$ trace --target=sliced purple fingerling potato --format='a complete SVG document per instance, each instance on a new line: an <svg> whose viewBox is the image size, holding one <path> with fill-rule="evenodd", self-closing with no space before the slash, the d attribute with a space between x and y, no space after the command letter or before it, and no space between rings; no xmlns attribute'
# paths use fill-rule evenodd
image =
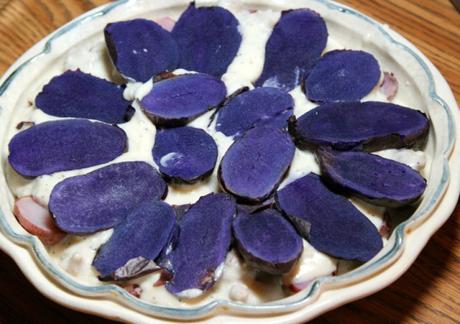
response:
<svg viewBox="0 0 460 324"><path fill-rule="evenodd" d="M425 145L429 129L429 120L425 114L420 111L389 103L368 101L370 102L349 102L324 104L303 114L296 120L293 116L289 122L289 131L295 138L298 146L329 146L339 150L362 149L368 151L375 151L390 148L412 147L419 148Z"/></svg>
<svg viewBox="0 0 460 324"><path fill-rule="evenodd" d="M213 138L207 133L201 129L190 127L180 127L176 128L161 129L156 132L155 143L152 152L153 158L163 176L170 181L181 183L193 183L207 177L213 172L216 162L218 153L217 146Z"/></svg>
<svg viewBox="0 0 460 324"><path fill-rule="evenodd" d="M302 239L292 225L277 211L273 209L267 209L253 214L243 213L239 213L233 222L233 232L238 250L248 264L254 268L268 273L277 275L289 272L300 256L303 250Z"/></svg>
<svg viewBox="0 0 460 324"><path fill-rule="evenodd" d="M308 9L297 9L283 12L280 19L274 28L267 43L265 51L265 60L263 70L261 75L255 83L257 87L267 86L270 87L275 87L287 92L293 89L303 81L305 77L320 57L327 44L328 33L326 25L321 16L315 12Z"/></svg>
<svg viewBox="0 0 460 324"><path fill-rule="evenodd" d="M257 127L248 131L240 138L232 144L225 154L220 164L218 174L220 183L224 190L236 196L240 202L247 203L259 203L267 199L274 191L283 178L291 163L294 156L295 147L289 135L285 132L277 128L269 127Z"/></svg>
<svg viewBox="0 0 460 324"><path fill-rule="evenodd" d="M179 49L175 41L169 32L156 23L152 21L144 19L135 19L133 20L110 23L105 27L104 32L106 44L113 62L118 71L125 77L140 82L145 82L154 76L165 71L172 71L177 68L179 61Z"/></svg>
<svg viewBox="0 0 460 324"><path fill-rule="evenodd" d="M369 53L363 51L343 50L335 50L327 53L323 56L311 71L305 82L304 89L309 100L322 103L329 102L358 101L371 92L380 80L381 74L380 68L376 59Z"/></svg>
<svg viewBox="0 0 460 324"><path fill-rule="evenodd" d="M119 156L125 151L127 144L127 137L124 131L120 128L102 123L79 119L52 121L35 125L15 135L9 143L9 162L15 171L26 177L34 177L58 172L84 168L108 162Z"/></svg>
<svg viewBox="0 0 460 324"><path fill-rule="evenodd" d="M47 114L60 117L72 117L93 119L113 124L123 123L130 120L135 111L130 102L124 99L123 94L123 87L102 79L77 70L75 71L67 71L60 75L53 78L43 89L38 95L35 100L35 105Z"/></svg>
<svg viewBox="0 0 460 324"><path fill-rule="evenodd" d="M156 124L160 126L182 126L211 109L216 107L225 99L226 93L226 88L224 83L220 80L212 76L205 74L185 74L162 80L158 82L154 83L152 90L143 98L140 104L147 116Z"/></svg>
<svg viewBox="0 0 460 324"><path fill-rule="evenodd" d="M350 194L355 195L373 204L390 207L399 207L416 201L423 193L426 187L426 181L419 173L408 166L398 162L375 155L363 152L349 151L336 151L325 147L321 147L317 151L323 178L335 188Z"/></svg>
<svg viewBox="0 0 460 324"><path fill-rule="evenodd" d="M222 274L225 259L231 243L232 238L231 227L233 218L236 213L236 204L232 196L222 193L213 193L202 197L188 210L181 220L179 235L175 247L168 256L169 271L173 274L172 279L165 285L168 291L181 298L194 298L201 295L215 284Z"/></svg>
<svg viewBox="0 0 460 324"><path fill-rule="evenodd" d="M288 94L278 89L266 87L267 88L257 88L253 90L244 92L236 96L220 109L218 113L216 125L216 130L221 132L227 136L237 136L254 127L264 125L273 125L274 127L285 128L289 117L292 116L294 103L292 97Z"/></svg>
<svg viewBox="0 0 460 324"><path fill-rule="evenodd" d="M172 35L179 46L181 57L179 66L187 70L210 74L219 78L226 72L228 67L238 52L241 43L242 37L239 31L239 22L230 11L218 6L196 8L195 4L192 2L189 6L182 14L172 30Z"/></svg>
<svg viewBox="0 0 460 324"><path fill-rule="evenodd" d="M150 165L144 162L121 162L101 168L87 174L68 178L58 183L52 190L49 203L49 208L55 219L57 226L65 232L75 234L87 234L114 227L124 220L130 211L144 201L159 200L165 197L167 193L167 185L155 169Z"/></svg>
<svg viewBox="0 0 460 324"><path fill-rule="evenodd" d="M100 280L124 280L140 276L147 273L160 269L154 261L159 255L168 242L175 224L175 213L173 208L164 202L151 200L153 201L145 201L129 212L125 220L117 226L109 240L103 245L99 249L92 263L98 272Z"/></svg>
<svg viewBox="0 0 460 324"><path fill-rule="evenodd" d="M338 258L366 262L375 256L383 247L382 240L378 230L348 199L330 190L322 181L318 175L311 173L301 178L296 180L277 192L275 196L277 206L291 221L303 237L308 240L313 247L320 251Z"/></svg>

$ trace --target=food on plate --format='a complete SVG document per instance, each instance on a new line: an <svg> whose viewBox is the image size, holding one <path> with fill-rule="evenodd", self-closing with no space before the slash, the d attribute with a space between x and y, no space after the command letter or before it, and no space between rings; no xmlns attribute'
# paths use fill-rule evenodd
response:
<svg viewBox="0 0 460 324"><path fill-rule="evenodd" d="M115 227L113 233L108 242L100 247L95 258L92 263L98 272L101 280L125 280L157 270L162 269L156 265L155 260L160 254L169 241L176 221L174 209L164 202L152 200L143 202L129 212L124 221Z"/></svg>
<svg viewBox="0 0 460 324"><path fill-rule="evenodd" d="M280 19L274 27L266 46L265 53L265 59L262 73L255 83L258 87L262 86L279 88L285 91L289 91L293 89L302 82L306 76L317 62L326 46L328 37L328 33L326 24L322 17L314 11L307 9L296 9L282 12Z"/></svg>
<svg viewBox="0 0 460 324"><path fill-rule="evenodd" d="M257 126L268 125L283 129L287 127L287 122L290 116L292 116L294 103L292 97L288 94L278 89L265 87L243 92L235 96L221 107L218 112L216 124L216 130L221 132L227 136L237 136Z"/></svg>
<svg viewBox="0 0 460 324"><path fill-rule="evenodd" d="M42 83L30 88L39 93L26 109L12 117L7 179L15 199L14 213L25 230L42 240L52 260L85 286L116 284L145 302L176 308L204 305L215 299L256 305L281 299L308 287L320 277L340 275L378 256L395 227L411 214L425 192L428 161L423 150L431 123L425 114L413 108L392 74L383 72L383 84L378 88L382 70L391 67L371 46L347 44L336 37L337 30L315 12L306 8L287 10L249 6L242 2L219 1L222 7L193 3L180 13L177 7L164 10L165 16L111 22L95 37L86 39L65 55L64 64L46 72Z"/></svg>
<svg viewBox="0 0 460 324"><path fill-rule="evenodd" d="M176 182L192 183L205 178L213 172L216 162L218 153L216 144L213 138L207 133L201 129L190 127L180 127L167 129L158 130L156 135L155 142L152 153L154 161L158 166L160 171L166 178Z"/></svg>
<svg viewBox="0 0 460 324"><path fill-rule="evenodd" d="M376 85L380 79L381 74L379 65L376 59L369 53L363 51L345 50L335 50L325 54L314 67L306 79L305 84L305 91L307 96L311 101L318 102L357 101L368 95Z"/></svg>
<svg viewBox="0 0 460 324"><path fill-rule="evenodd" d="M320 251L342 259L366 262L373 258L383 248L382 239L376 227L346 198L333 192L326 186L318 175L311 173L301 178L296 180L277 192L275 198L279 209L283 211L296 227L300 234L309 241L314 248Z"/></svg>
<svg viewBox="0 0 460 324"><path fill-rule="evenodd" d="M303 250L302 239L291 224L277 211L273 209L266 209L252 214L239 212L233 223L233 230L238 250L249 265L259 270L273 274L281 274L289 272L300 256Z"/></svg>
<svg viewBox="0 0 460 324"><path fill-rule="evenodd" d="M57 226L62 230L68 233L81 234L87 234L111 228L121 223L128 215L131 210L144 201L153 200L159 200L165 197L167 192L167 185L154 168L145 162L121 162L104 167L83 175L70 177L58 183L53 189L50 196L49 208L55 219Z"/></svg>
<svg viewBox="0 0 460 324"><path fill-rule="evenodd" d="M150 20L144 19L135 19L128 21L122 21L109 24L105 27L104 32L105 38L110 56L117 69L125 78L129 78L141 82L145 82L160 73L166 71L172 71L177 68L179 61L179 50L178 46L170 33L158 24Z"/></svg>
<svg viewBox="0 0 460 324"><path fill-rule="evenodd" d="M357 102L327 103L309 111L297 119L291 117L289 128L291 133L301 145L310 145L314 146L327 145L339 150L362 149L369 151L373 151L390 148L421 147L425 144L429 128L429 121L425 114L417 110L389 103L368 101L370 102Z"/></svg>
<svg viewBox="0 0 460 324"><path fill-rule="evenodd" d="M35 100L35 106L50 115L60 117L68 117L85 118L97 120L108 123L115 124L124 123L130 120L135 111L130 102L123 98L123 87L111 82L77 70L73 72L69 70L60 75L53 78L51 80L38 95Z"/></svg>
<svg viewBox="0 0 460 324"><path fill-rule="evenodd" d="M102 123L89 121L81 119L71 119L67 120L51 121L35 125L15 135L10 141L8 161L15 171L26 177L35 177L50 174L61 171L80 169L105 163L113 160L124 152L127 144L127 138L125 132L120 128Z"/></svg>
<svg viewBox="0 0 460 324"><path fill-rule="evenodd" d="M372 154L364 152L348 151L342 152L323 147L317 151L323 177L334 187L361 198L373 204L391 207L400 207L414 202L422 195L426 187L426 180L416 171L404 164Z"/></svg>
<svg viewBox="0 0 460 324"><path fill-rule="evenodd" d="M237 53L241 43L242 37L239 31L239 22L230 11L218 6L206 7L197 8L193 1L182 14L171 32L178 45L180 53L180 62L179 67L184 69L208 74L220 78L227 70Z"/></svg>
<svg viewBox="0 0 460 324"><path fill-rule="evenodd" d="M283 178L289 167L294 156L295 146L288 134L278 128L264 126L251 129L233 143L227 151L224 156L219 167L219 179L224 190L238 197L240 201L244 201L254 203L260 202L268 198L275 190Z"/></svg>
<svg viewBox="0 0 460 324"><path fill-rule="evenodd" d="M140 103L145 113L156 124L162 126L179 126L184 125L206 112L216 107L225 99L226 91L225 85L221 80L210 75L201 74L188 74L176 76L156 82L150 92L144 97Z"/></svg>

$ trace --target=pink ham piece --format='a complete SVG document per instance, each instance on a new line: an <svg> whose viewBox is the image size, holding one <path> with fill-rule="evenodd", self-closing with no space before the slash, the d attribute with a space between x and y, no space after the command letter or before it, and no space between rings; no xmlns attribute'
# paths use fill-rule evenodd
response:
<svg viewBox="0 0 460 324"><path fill-rule="evenodd" d="M52 245L57 243L63 239L66 234L58 229L55 224L49 211L38 203L30 196L27 196L16 199L13 212L19 222L25 230L31 234L38 236L41 241L46 245Z"/></svg>
<svg viewBox="0 0 460 324"><path fill-rule="evenodd" d="M176 21L169 17L161 17L163 18L155 19L154 21L166 30L170 32L171 32L175 25Z"/></svg>
<svg viewBox="0 0 460 324"><path fill-rule="evenodd" d="M399 83L397 79L392 72L384 72L384 76L382 84L380 86L380 92L386 96L389 101L393 100L397 93L399 88Z"/></svg>
<svg viewBox="0 0 460 324"><path fill-rule="evenodd" d="M313 281L314 280L309 281L296 283L291 283L288 287L288 288L291 292L296 293L301 291L308 287Z"/></svg>

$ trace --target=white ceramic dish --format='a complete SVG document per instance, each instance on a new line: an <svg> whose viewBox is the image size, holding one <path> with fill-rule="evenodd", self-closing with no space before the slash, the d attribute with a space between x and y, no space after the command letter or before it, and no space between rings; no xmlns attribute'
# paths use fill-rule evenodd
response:
<svg viewBox="0 0 460 324"><path fill-rule="evenodd" d="M447 219L455 206L459 193L460 140L459 135L460 118L455 100L445 80L424 55L405 39L388 28L349 8L326 0L267 1L248 0L240 2L242 6L256 6L282 8L308 7L320 12L327 23L330 33L340 35L341 39L354 38L355 47L357 39L361 48L368 50L377 56L383 67L400 73L402 79L410 84L409 90L415 101L430 117L432 126L426 151L429 158L428 185L424 198L414 215L396 228L384 250L372 260L358 269L341 276L319 278L309 288L289 298L266 304L254 306L224 301L214 301L202 306L185 309L177 309L149 304L131 296L124 290L114 285L90 287L77 282L61 269L52 264L44 247L37 238L28 234L20 227L11 211L13 198L5 180L5 149L3 149L0 177L1 206L0 221L0 247L14 259L29 280L47 297L68 307L110 318L136 322L146 322L154 319L185 320L204 318L210 321L232 321L242 319L263 322L297 322L310 319L328 310L378 291L393 282L407 270L431 236ZM171 1L121 0L96 9L76 19L38 43L18 60L0 80L0 141L5 148L11 118L17 109L21 109L27 99L23 92L47 69L52 69L62 55L76 44L99 33L108 22L141 16L148 17L161 17L169 10L183 10L189 1L177 0ZM205 1L211 4L215 1Z"/></svg>

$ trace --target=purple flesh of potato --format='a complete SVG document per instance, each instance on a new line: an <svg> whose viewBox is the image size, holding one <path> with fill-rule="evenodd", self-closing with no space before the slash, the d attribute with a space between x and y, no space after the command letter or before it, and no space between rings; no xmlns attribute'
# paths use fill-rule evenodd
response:
<svg viewBox="0 0 460 324"><path fill-rule="evenodd" d="M217 106L225 99L226 93L226 88L224 83L220 80L212 76L204 74L186 74L170 78L154 83L152 90L141 100L141 106L149 118L156 124L162 126L177 126L184 125L193 119L213 108Z"/></svg>
<svg viewBox="0 0 460 324"><path fill-rule="evenodd" d="M48 83L38 95L35 100L36 106L47 114L60 117L72 117L93 119L113 124L122 123L130 120L135 111L130 102L123 98L123 87L77 70L78 71L68 71L59 76L55 77Z"/></svg>
<svg viewBox="0 0 460 324"><path fill-rule="evenodd" d="M55 219L57 226L65 232L77 234L87 234L114 227L124 220L131 210L144 201L159 200L165 197L167 192L166 183L152 166L144 162L121 162L104 167L84 175L67 178L56 185L53 189L50 197L49 208Z"/></svg>
<svg viewBox="0 0 460 324"><path fill-rule="evenodd" d="M305 86L306 93L309 100L316 102L358 101L369 93L377 84L380 79L381 73L377 60L370 54L363 51L341 50L335 50L325 54L313 69L306 79Z"/></svg>
<svg viewBox="0 0 460 324"><path fill-rule="evenodd" d="M275 87L287 92L293 89L302 82L315 63L320 59L321 54L326 46L328 35L326 24L319 14L313 11L306 9L297 9L283 12L281 18L275 26L267 43L265 51L265 61L262 73L255 85L258 87L264 86Z"/></svg>
<svg viewBox="0 0 460 324"><path fill-rule="evenodd" d="M216 126L216 130L221 132L227 136L233 136L241 134L253 127L270 124L275 127L284 128L287 126L287 121L292 114L294 105L292 97L290 95L275 88L270 88L257 88L253 90L244 92L235 97L219 110Z"/></svg>
<svg viewBox="0 0 460 324"><path fill-rule="evenodd" d="M136 277L160 269L154 262L168 242L175 224L175 213L173 208L163 201L145 201L129 212L125 220L117 226L109 240L103 245L99 249L93 261L93 265L98 272L100 280L124 280Z"/></svg>
<svg viewBox="0 0 460 324"><path fill-rule="evenodd" d="M377 229L366 216L361 213L348 199L331 191L322 181L318 175L311 173L306 176L296 180L277 192L275 196L278 208L283 211L295 226L301 235L308 240L315 249L338 258L366 262L375 256L382 248L382 239Z"/></svg>
<svg viewBox="0 0 460 324"><path fill-rule="evenodd" d="M196 8L193 2L182 14L172 30L172 35L178 44L181 55L179 66L184 69L209 74L219 78L224 74L237 53L241 43L242 37L238 30L239 24L237 20L232 13L225 9L220 7L204 7Z"/></svg>
<svg viewBox="0 0 460 324"><path fill-rule="evenodd" d="M419 111L390 103L378 102L345 102L341 103L332 103L324 104L304 114L297 119L291 118L289 122L289 131L296 139L298 146L330 146L338 150L361 149L368 151L375 151L388 148L416 147L424 147L429 129L429 121L425 114Z"/></svg>
<svg viewBox="0 0 460 324"><path fill-rule="evenodd" d="M222 274L224 262L232 240L231 227L233 218L236 213L236 205L234 199L229 195L221 193L213 193L203 197L191 207L181 220L179 236L174 249L169 255L169 270L173 275L172 279L165 285L168 291L181 298L192 298L200 296L203 292L212 287Z"/></svg>
<svg viewBox="0 0 460 324"><path fill-rule="evenodd" d="M192 204L183 204L181 205L173 205L173 207L176 213L176 217L179 222L180 220L190 208L191 208Z"/></svg>
<svg viewBox="0 0 460 324"><path fill-rule="evenodd" d="M114 64L117 69L123 76L139 82L145 82L154 76L165 71L172 71L177 68L179 61L179 50L175 41L169 32L153 21L143 19L132 20L112 23L107 25L104 30L105 40L111 57Z"/></svg>
<svg viewBox="0 0 460 324"><path fill-rule="evenodd" d="M187 127L174 128L158 130L156 134L155 142L152 153L155 163L159 166L159 170L166 178L175 182L184 183L193 183L208 176L213 172L216 162L218 153L216 144L213 138L202 129Z"/></svg>
<svg viewBox="0 0 460 324"><path fill-rule="evenodd" d="M345 151L347 152L335 151L329 148L324 147L317 150L323 177L332 186L347 193L357 196L373 204L390 207L399 207L416 201L423 193L426 187L426 181L419 173L408 166L398 162L375 155L363 152Z"/></svg>
<svg viewBox="0 0 460 324"><path fill-rule="evenodd" d="M269 197L277 187L288 169L294 156L295 147L291 139L287 133L277 128L269 127L257 127L248 131L240 138L232 144L225 154L221 162L219 169L219 179L222 186L226 191L238 197L241 202L257 203L261 202Z"/></svg>
<svg viewBox="0 0 460 324"><path fill-rule="evenodd" d="M125 150L127 143L126 133L118 127L96 122L80 119L44 122L31 127L15 135L9 143L9 162L15 171L26 177L34 177L58 172L84 168L108 162L121 155Z"/></svg>
<svg viewBox="0 0 460 324"><path fill-rule="evenodd" d="M303 250L302 239L294 228L278 211L271 209L267 209L253 214L239 213L233 222L233 233L236 240L237 248L247 263L254 268L268 273L277 275L289 272L292 267L297 261Z"/></svg>

